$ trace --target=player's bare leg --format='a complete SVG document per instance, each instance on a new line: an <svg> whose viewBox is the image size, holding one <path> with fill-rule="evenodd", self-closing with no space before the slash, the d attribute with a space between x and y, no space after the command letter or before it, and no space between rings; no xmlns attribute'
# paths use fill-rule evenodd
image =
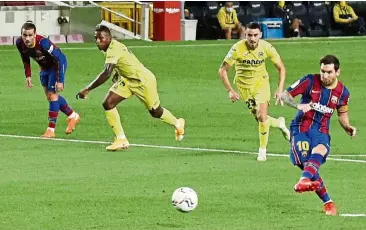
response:
<svg viewBox="0 0 366 230"><path fill-rule="evenodd" d="M177 119L170 111L165 108L164 108L159 105L156 109L153 109L149 110L149 114L150 113L152 117L161 119L164 122L173 126L174 126L175 130L175 139L178 141L182 140L184 138L186 121L182 118Z"/></svg>
<svg viewBox="0 0 366 230"><path fill-rule="evenodd" d="M129 143L127 139L121 124L120 117L117 109L116 108L117 105L124 100L126 99L122 97L111 91L109 91L103 103L103 106L105 110L106 117L108 121L109 124L113 130L115 136L114 141L112 144L106 147L106 150L111 151L116 151L122 149L126 149L129 147Z"/></svg>
<svg viewBox="0 0 366 230"><path fill-rule="evenodd" d="M269 132L270 124L268 117L267 111L268 107L268 103L259 103L258 108L256 112L256 118L258 122L258 128L260 144L258 154L257 160L260 161L266 161L266 147L268 143Z"/></svg>

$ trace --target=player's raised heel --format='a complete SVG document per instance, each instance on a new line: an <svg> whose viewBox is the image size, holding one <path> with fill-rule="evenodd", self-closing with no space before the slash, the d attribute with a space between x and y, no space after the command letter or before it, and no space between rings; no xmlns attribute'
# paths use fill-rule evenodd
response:
<svg viewBox="0 0 366 230"><path fill-rule="evenodd" d="M258 154L257 161L266 161L266 149L263 149L259 148Z"/></svg>
<svg viewBox="0 0 366 230"><path fill-rule="evenodd" d="M129 143L127 139L125 138L121 139L115 139L113 143L112 144L112 145L106 147L106 150L109 151L116 151L122 149L127 149L129 147Z"/></svg>
<svg viewBox="0 0 366 230"><path fill-rule="evenodd" d="M80 115L77 113L76 112L74 118L69 118L67 119L68 125L65 132L67 133L65 134L70 134L75 130L76 124L80 122Z"/></svg>
<svg viewBox="0 0 366 230"><path fill-rule="evenodd" d="M333 201L332 201L325 203L323 207L323 210L326 215L334 216L337 215L337 210L335 205Z"/></svg>
<svg viewBox="0 0 366 230"><path fill-rule="evenodd" d="M295 192L300 193L305 192L314 191L318 190L320 186L320 182L318 181L311 181L311 180L307 178L304 178L300 180L294 187Z"/></svg>
<svg viewBox="0 0 366 230"><path fill-rule="evenodd" d="M278 119L280 122L280 127L279 127L284 137L287 141L290 141L290 132L288 128L286 126L285 118L283 117L279 117Z"/></svg>
<svg viewBox="0 0 366 230"><path fill-rule="evenodd" d="M181 141L184 138L185 130L186 123L184 119L183 118L179 118L177 121L177 123L175 127L175 138L177 141Z"/></svg>
<svg viewBox="0 0 366 230"><path fill-rule="evenodd" d="M50 130L51 129L47 129L45 133L40 137L45 138L55 138L56 137L55 132Z"/></svg>

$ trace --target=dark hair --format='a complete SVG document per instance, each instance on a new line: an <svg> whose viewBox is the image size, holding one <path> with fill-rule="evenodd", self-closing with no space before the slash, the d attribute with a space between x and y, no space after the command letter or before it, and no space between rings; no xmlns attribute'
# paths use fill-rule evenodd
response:
<svg viewBox="0 0 366 230"><path fill-rule="evenodd" d="M327 55L323 57L322 57L319 62L320 66L322 64L326 65L330 64L334 64L334 68L336 72L338 70L340 66L340 62L338 58L336 56L332 55Z"/></svg>
<svg viewBox="0 0 366 230"><path fill-rule="evenodd" d="M247 24L246 28L249 29L259 29L261 32L261 27L259 23L257 22L249 22L251 23Z"/></svg>
<svg viewBox="0 0 366 230"><path fill-rule="evenodd" d="M104 25L98 24L96 27L95 31L100 32L104 32L108 34L109 35L111 35L110 29L106 26Z"/></svg>
<svg viewBox="0 0 366 230"><path fill-rule="evenodd" d="M36 31L36 27L34 23L31 21L29 20L25 22L22 26L21 30L28 30L33 29L35 33Z"/></svg>

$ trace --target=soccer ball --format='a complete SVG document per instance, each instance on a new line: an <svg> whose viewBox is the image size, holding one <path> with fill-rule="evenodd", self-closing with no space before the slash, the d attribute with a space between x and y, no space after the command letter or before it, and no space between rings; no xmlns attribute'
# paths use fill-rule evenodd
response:
<svg viewBox="0 0 366 230"><path fill-rule="evenodd" d="M198 203L198 197L196 192L192 189L188 187L181 187L177 189L173 192L172 199L172 203L173 205L178 211L183 212L190 212L194 210L197 207Z"/></svg>

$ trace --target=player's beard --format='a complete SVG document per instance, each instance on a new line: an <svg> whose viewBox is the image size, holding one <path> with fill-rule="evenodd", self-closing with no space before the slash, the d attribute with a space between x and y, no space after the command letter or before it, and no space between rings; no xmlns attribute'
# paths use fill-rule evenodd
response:
<svg viewBox="0 0 366 230"><path fill-rule="evenodd" d="M249 47L250 45L250 48L254 49L258 46L258 42L250 42Z"/></svg>
<svg viewBox="0 0 366 230"><path fill-rule="evenodd" d="M25 42L26 46L29 47L33 47L34 45L34 39L29 41L27 39Z"/></svg>
<svg viewBox="0 0 366 230"><path fill-rule="evenodd" d="M253 50L257 48L258 44L258 42L252 42L248 40L246 42L248 47L251 49L253 49Z"/></svg>
<svg viewBox="0 0 366 230"><path fill-rule="evenodd" d="M323 85L327 87L330 86L332 86L335 82L335 80L333 80L333 81L329 79L325 80L326 79L322 80Z"/></svg>

